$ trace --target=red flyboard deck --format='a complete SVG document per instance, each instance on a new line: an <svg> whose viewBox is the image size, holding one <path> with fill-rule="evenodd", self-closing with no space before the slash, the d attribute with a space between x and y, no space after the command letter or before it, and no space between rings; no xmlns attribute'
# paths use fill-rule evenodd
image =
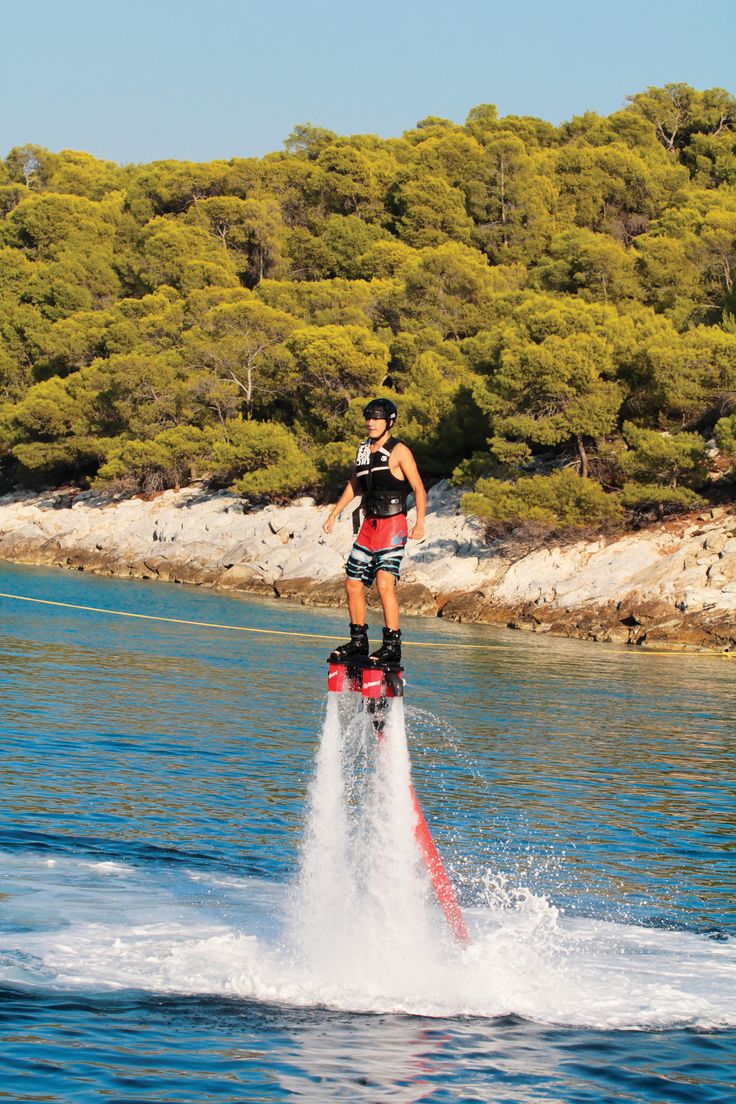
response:
<svg viewBox="0 0 736 1104"><path fill-rule="evenodd" d="M364 697L374 699L401 697L403 693L403 668L397 664L376 664L370 661L369 657L352 657L349 663L337 663L329 660L328 683L328 690L335 692L346 690L360 692Z"/></svg>

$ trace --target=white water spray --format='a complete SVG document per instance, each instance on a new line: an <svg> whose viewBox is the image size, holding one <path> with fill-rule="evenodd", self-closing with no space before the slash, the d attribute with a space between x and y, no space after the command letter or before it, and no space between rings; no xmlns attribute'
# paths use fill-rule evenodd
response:
<svg viewBox="0 0 736 1104"><path fill-rule="evenodd" d="M347 961L351 950L344 925L336 922L345 909L350 914L356 891L348 851L348 813L343 765L344 738L340 722L339 705L336 695L330 693L309 799L309 812L302 849L299 886L292 906L291 927L294 944L301 956L322 973L326 971L330 963Z"/></svg>
<svg viewBox="0 0 736 1104"><path fill-rule="evenodd" d="M452 941L435 904L415 837L416 817L411 798L411 770L404 723L403 702L393 701L382 736L377 739L370 716L364 712L345 714L337 695L330 694L309 802L308 815L291 923L292 938L304 968L332 986L354 988L382 997L424 989L426 981L444 970L447 960L455 957Z"/></svg>

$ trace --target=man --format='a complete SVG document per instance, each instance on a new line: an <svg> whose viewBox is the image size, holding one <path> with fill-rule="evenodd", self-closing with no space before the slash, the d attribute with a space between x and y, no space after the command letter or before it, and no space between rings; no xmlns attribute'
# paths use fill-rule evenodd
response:
<svg viewBox="0 0 736 1104"><path fill-rule="evenodd" d="M399 663L401 658L401 638L396 585L407 536L420 541L423 537L426 508L426 493L413 456L407 446L391 437L391 430L397 415L396 405L387 398L377 398L368 403L363 412L369 438L358 447L353 474L323 526L325 533L331 533L337 516L360 493L364 518L346 565L346 586L350 625L350 641L334 650L330 658L342 663L352 656L367 656L369 645L365 620L367 591L375 580L383 610L384 622L382 646L369 657L376 662ZM408 534L406 501L409 487L414 492L416 507L416 523Z"/></svg>

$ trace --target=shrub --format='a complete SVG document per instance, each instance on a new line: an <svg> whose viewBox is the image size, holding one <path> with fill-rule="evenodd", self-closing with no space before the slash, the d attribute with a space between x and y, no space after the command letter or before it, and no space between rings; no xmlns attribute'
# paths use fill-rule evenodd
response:
<svg viewBox="0 0 736 1104"><path fill-rule="evenodd" d="M212 450L212 474L219 482L229 485L234 492L248 498L264 496L284 496L308 487L317 480L317 470L311 457L302 450L293 434L285 427L276 423L247 421L231 421L226 424L227 436L215 440Z"/></svg>
<svg viewBox="0 0 736 1104"><path fill-rule="evenodd" d="M622 456L621 463L624 473L638 483L662 483L674 488L680 483L697 489L706 483L708 467L705 442L700 434L687 432L665 433L650 429L642 429L626 421L623 426L623 432L629 451Z"/></svg>
<svg viewBox="0 0 736 1104"><path fill-rule="evenodd" d="M314 459L320 483L328 494L337 494L342 491L352 473L356 451L354 443L339 441L320 446L315 450Z"/></svg>
<svg viewBox="0 0 736 1104"><path fill-rule="evenodd" d="M489 536L497 536L506 533L525 523L531 523L541 529L555 530L596 526L613 522L621 517L621 508L615 497L606 493L598 482L581 478L569 469L564 469L547 476L538 475L520 478L514 483L490 477L478 480L475 491L462 496L461 506L464 512L489 520Z"/></svg>
<svg viewBox="0 0 736 1104"><path fill-rule="evenodd" d="M694 491L685 487L667 487L657 484L645 484L625 483L620 498L622 505L632 515L632 519L640 524L648 520L653 520L701 508L706 505L706 501Z"/></svg>
<svg viewBox="0 0 736 1104"><path fill-rule="evenodd" d="M163 431L151 440L132 440L119 445L99 471L94 486L107 489L116 486L120 489L132 492L139 491L150 493L181 486L195 479L208 462L211 451L211 433L192 426L180 426Z"/></svg>
<svg viewBox="0 0 736 1104"><path fill-rule="evenodd" d="M487 452L476 451L454 468L449 482L454 486L461 487L474 484L496 467L492 456Z"/></svg>
<svg viewBox="0 0 736 1104"><path fill-rule="evenodd" d="M25 468L59 478L72 475L84 475L94 471L100 462L104 460L116 443L114 438L100 438L81 436L59 438L54 441L38 441L17 443L12 450L13 455Z"/></svg>
<svg viewBox="0 0 736 1104"><path fill-rule="evenodd" d="M719 419L716 424L714 433L716 444L721 451L731 458L736 459L736 414L731 414L730 416Z"/></svg>

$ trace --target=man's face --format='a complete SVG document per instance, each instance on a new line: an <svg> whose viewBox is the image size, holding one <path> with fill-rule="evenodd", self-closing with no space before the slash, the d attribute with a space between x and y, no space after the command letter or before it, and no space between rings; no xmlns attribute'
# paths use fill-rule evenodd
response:
<svg viewBox="0 0 736 1104"><path fill-rule="evenodd" d="M368 416L366 419L366 424L368 435L371 440L377 440L385 434L388 424L385 418Z"/></svg>

